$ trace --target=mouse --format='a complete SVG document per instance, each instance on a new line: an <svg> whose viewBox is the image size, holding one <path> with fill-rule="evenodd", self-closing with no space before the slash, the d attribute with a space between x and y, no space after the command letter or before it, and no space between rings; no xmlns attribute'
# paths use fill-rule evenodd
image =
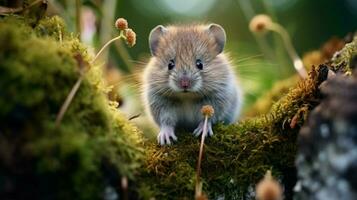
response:
<svg viewBox="0 0 357 200"><path fill-rule="evenodd" d="M235 122L239 116L243 100L243 94L237 77L234 71L230 60L224 50L226 39L226 33L221 25L213 24L205 24L171 25L167 26L159 25L152 29L149 35L149 45L151 57L144 69L143 78L143 96L147 113L160 128L157 138L159 145L169 145L178 139L175 133L176 129L181 129L191 132L197 137L203 133L204 119L200 111L203 105L211 105L216 113L208 120L207 127L207 135L213 136L212 125L221 122L225 124L230 124Z"/></svg>

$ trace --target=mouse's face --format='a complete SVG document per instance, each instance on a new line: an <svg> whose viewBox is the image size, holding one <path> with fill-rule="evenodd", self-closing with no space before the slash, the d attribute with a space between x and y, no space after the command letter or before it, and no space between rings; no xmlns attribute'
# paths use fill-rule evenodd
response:
<svg viewBox="0 0 357 200"><path fill-rule="evenodd" d="M217 69L217 55L223 51L225 40L225 34L223 29L218 25L213 24L208 26L198 26L170 27L166 28L162 26L156 27L151 33L149 38L152 55L156 57L155 62L156 69L154 73L155 79L160 81L165 84L174 92L194 92L199 93L205 87L209 87L210 83L208 77Z"/></svg>

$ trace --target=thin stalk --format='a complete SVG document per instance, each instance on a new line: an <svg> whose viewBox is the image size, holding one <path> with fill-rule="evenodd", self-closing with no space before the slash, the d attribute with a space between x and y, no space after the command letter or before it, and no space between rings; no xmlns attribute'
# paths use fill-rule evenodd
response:
<svg viewBox="0 0 357 200"><path fill-rule="evenodd" d="M196 175L196 196L200 196L202 191L202 184L200 180L201 170L201 165L203 152L204 142L205 138L207 134L207 129L208 117L206 114L203 129L203 134L202 132L200 147L198 161Z"/></svg>
<svg viewBox="0 0 357 200"><path fill-rule="evenodd" d="M237 1L242 12L247 21L251 20L255 15L256 15L251 2L250 0L237 0ZM267 40L265 38L259 37L258 38L256 34L253 34L260 48L263 52L267 59L271 60L275 60L275 56L272 52L274 51L270 47Z"/></svg>
<svg viewBox="0 0 357 200"><path fill-rule="evenodd" d="M122 41L121 41L117 43L116 42L115 48L116 46L116 49L121 57L122 57L123 61L127 67L129 71L129 75L131 73L134 68L133 64L129 61L131 60L132 60L132 59L127 50L124 46Z"/></svg>
<svg viewBox="0 0 357 200"><path fill-rule="evenodd" d="M275 56L275 61L279 63L278 67L277 67L279 71L279 77L277 78L281 78L286 76L289 75L290 71L290 69L283 66L286 66L290 64L290 59L287 58L285 54L284 48L285 48L280 39L279 36L275 35L272 36L273 41L272 52ZM262 3L265 9L269 15L273 20L273 21L277 22L278 19L275 12L271 2L271 0L262 0Z"/></svg>
<svg viewBox="0 0 357 200"><path fill-rule="evenodd" d="M120 35L112 39L105 44L96 55L93 60L92 63L96 62L95 61L104 50L107 46L113 42L122 38L126 38L125 37L122 33Z"/></svg>
<svg viewBox="0 0 357 200"><path fill-rule="evenodd" d="M39 0L32 2L29 6L25 7L21 6L22 7L13 8L3 7L5 6L0 6L0 15L4 15L8 14L17 13L22 11L27 10L32 7L40 3L47 3L47 1L43 0Z"/></svg>
<svg viewBox="0 0 357 200"><path fill-rule="evenodd" d="M129 199L128 192L128 180L126 176L123 176L121 180L121 185L123 192L122 196L123 200L127 200Z"/></svg>
<svg viewBox="0 0 357 200"><path fill-rule="evenodd" d="M288 53L293 62L294 68L303 79L307 78L308 75L306 70L301 59L298 55L293 46L290 38L289 35L285 29L280 25L276 23L273 23L271 27L270 25L268 28L273 31L274 31L280 35L282 36L283 42Z"/></svg>
<svg viewBox="0 0 357 200"><path fill-rule="evenodd" d="M81 0L76 0L76 6L75 4L76 10L76 31L80 39L81 37Z"/></svg>
<svg viewBox="0 0 357 200"><path fill-rule="evenodd" d="M61 107L61 108L56 118L56 121L55 124L57 128L60 124L63 118L63 117L69 106L74 97L80 86L84 76L82 75L81 75L75 84L72 88L65 101Z"/></svg>
<svg viewBox="0 0 357 200"><path fill-rule="evenodd" d="M78 90L81 84L85 74L85 72L83 72L75 84L72 88L65 101L61 107L56 119L55 125L58 126L59 126L62 120L64 115ZM99 56L104 50L108 45L117 40L126 36L124 36L122 32L119 36L112 39L105 44L96 55L92 61L90 62L93 64Z"/></svg>
<svg viewBox="0 0 357 200"><path fill-rule="evenodd" d="M115 11L117 7L117 5L119 1L115 0L104 0L106 1L102 1L102 5L101 8L102 12L102 16L100 21L100 25L99 30L100 28L99 42L100 46L102 45L111 38L112 38L112 35L113 23L115 19ZM106 61L108 59L108 55L104 55Z"/></svg>
<svg viewBox="0 0 357 200"><path fill-rule="evenodd" d="M58 23L57 26L59 37L59 42L62 43L63 38L61 29Z"/></svg>

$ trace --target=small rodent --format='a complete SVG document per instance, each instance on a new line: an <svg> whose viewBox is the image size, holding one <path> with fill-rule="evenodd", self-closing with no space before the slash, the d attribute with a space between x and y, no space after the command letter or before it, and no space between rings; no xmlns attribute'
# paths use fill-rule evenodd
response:
<svg viewBox="0 0 357 200"><path fill-rule="evenodd" d="M199 136L203 130L203 117L200 111L203 105L210 105L214 108L215 112L213 116L208 123L208 134L212 136L212 125L218 122L233 123L239 114L242 102L242 93L233 70L229 61L223 51L226 40L226 35L224 30L220 25L214 24L208 25L182 25L165 27L161 25L155 27L151 32L149 38L149 44L152 57L146 67L144 73L144 97L148 111L154 120L160 126L160 131L158 137L158 141L160 145L171 144L171 139L178 140L174 132L177 127L182 128L189 131L193 131L194 135Z"/></svg>

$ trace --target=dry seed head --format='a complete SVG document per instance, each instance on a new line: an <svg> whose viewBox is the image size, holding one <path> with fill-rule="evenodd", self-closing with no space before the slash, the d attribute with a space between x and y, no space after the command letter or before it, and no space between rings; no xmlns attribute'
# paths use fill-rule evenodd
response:
<svg viewBox="0 0 357 200"><path fill-rule="evenodd" d="M127 42L127 44L131 47L135 45L136 43L136 34L133 30L129 28L130 29L126 29L125 31L125 35Z"/></svg>
<svg viewBox="0 0 357 200"><path fill-rule="evenodd" d="M271 19L268 15L262 14L254 16L250 22L249 27L250 31L256 33L263 33L267 31L268 29L273 23Z"/></svg>
<svg viewBox="0 0 357 200"><path fill-rule="evenodd" d="M256 199L261 200L281 200L282 198L282 188L278 181L277 181L271 176L271 172L269 171L268 170L264 178L257 184L256 189Z"/></svg>
<svg viewBox="0 0 357 200"><path fill-rule="evenodd" d="M118 18L115 23L116 28L118 28L120 30L124 30L128 28L128 23L126 19L122 18Z"/></svg>
<svg viewBox="0 0 357 200"><path fill-rule="evenodd" d="M205 116L212 117L214 113L214 110L212 106L210 105L204 105L201 109L201 113Z"/></svg>

